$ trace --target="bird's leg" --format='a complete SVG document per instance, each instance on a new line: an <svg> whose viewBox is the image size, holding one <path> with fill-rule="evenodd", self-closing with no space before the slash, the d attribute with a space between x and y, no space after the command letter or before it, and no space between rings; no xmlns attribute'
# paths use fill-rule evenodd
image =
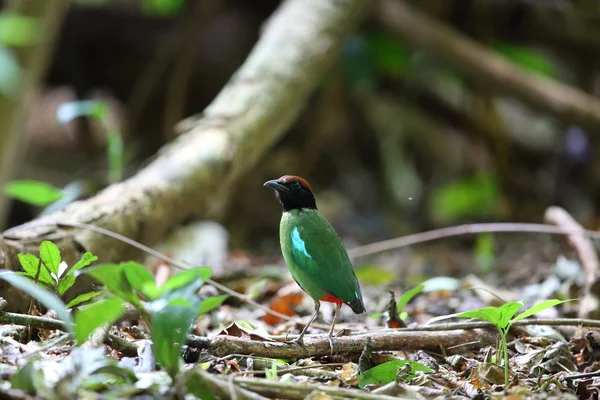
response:
<svg viewBox="0 0 600 400"><path fill-rule="evenodd" d="M318 300L314 300L314 312L311 317L309 321L303 329L300 334L298 338L293 341L296 342L300 344L303 344L303 338L307 330L312 323L316 318L318 314L320 307L320 301Z"/></svg>
<svg viewBox="0 0 600 400"><path fill-rule="evenodd" d="M341 308L342 304L343 303L337 303L336 306L334 313L333 319L329 333L328 338L331 350L330 353L331 357L333 354L333 344L332 337L337 317Z"/></svg>
<svg viewBox="0 0 600 400"><path fill-rule="evenodd" d="M338 315L342 305L342 303L337 303L333 318L333 319L329 333L329 337L332 337L333 335L334 329Z"/></svg>

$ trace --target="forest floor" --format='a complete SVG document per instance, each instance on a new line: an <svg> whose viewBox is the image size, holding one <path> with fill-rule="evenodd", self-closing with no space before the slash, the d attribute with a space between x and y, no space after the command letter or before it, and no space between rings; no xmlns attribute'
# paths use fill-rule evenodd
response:
<svg viewBox="0 0 600 400"><path fill-rule="evenodd" d="M319 317L308 331L303 344L293 342L313 311L312 302L293 281L282 262L239 251L228 255L223 274L214 277L214 281L246 296L242 298L218 296L218 290L208 282L197 290L205 310L191 315L187 337L185 317L178 304L159 305L161 297L139 282L152 280L152 287L175 287L176 277L167 281L168 267L162 266L153 274L124 272L133 265L113 265L108 279L97 272L91 274L106 286L109 298L98 303L109 304L114 296L124 298L111 320L109 308L79 305L83 311L75 312L75 334L51 312L41 317L34 302L28 316L0 311L0 320L15 323L0 326L1 376L0 391L11 398L182 398L189 394L199 398L365 399L494 398L596 398L600 365L600 324L593 309L586 314L581 309L591 298L589 261L582 257L581 247L569 246L563 236L484 235L458 242L454 240L390 251L370 259L369 264L355 262L368 312L357 316L343 306L332 338L327 335L334 309L332 303L323 303ZM114 283L115 271L123 272L136 301ZM52 262L42 248L40 264ZM255 304L267 305L275 316ZM131 304L125 313L119 311L125 303Z"/></svg>

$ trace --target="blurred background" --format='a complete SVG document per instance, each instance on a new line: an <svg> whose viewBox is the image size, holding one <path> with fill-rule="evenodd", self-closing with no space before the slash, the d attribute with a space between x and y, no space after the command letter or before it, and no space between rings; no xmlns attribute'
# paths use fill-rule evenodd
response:
<svg viewBox="0 0 600 400"><path fill-rule="evenodd" d="M548 205L561 205L587 228L598 229L600 161L594 155L600 144L598 133L532 108L518 98L505 96L493 86L475 82L427 52L403 42L375 12L345 44L343 52L296 124L236 188L237 192L225 213L211 216L229 231L229 248L256 254L278 254L278 225L280 207L261 183L285 174L301 175L312 183L320 210L335 226L349 247L433 228L471 222L498 221L541 222ZM8 185L0 203L3 227L15 226L76 199L89 197L104 187L136 173L159 148L177 135L180 120L203 111L243 61L261 33L261 26L281 2L273 0L3 0L0 15L0 184L20 180L36 180L53 186L34 187L48 200L32 205L17 185ZM416 11L442 23L526 71L596 95L599 89L600 3L595 0L415 0L406 2ZM420 273L442 274L505 267L515 271L515 281L531 275L517 264L531 265L531 259L554 261L561 250L557 239L539 235L479 235L415 248L390 262L403 264L403 272L418 264ZM63 189L58 197L52 187Z"/></svg>

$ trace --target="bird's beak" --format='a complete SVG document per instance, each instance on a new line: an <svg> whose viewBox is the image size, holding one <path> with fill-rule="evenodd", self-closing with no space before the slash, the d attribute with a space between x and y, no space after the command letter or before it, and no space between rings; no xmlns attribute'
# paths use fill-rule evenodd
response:
<svg viewBox="0 0 600 400"><path fill-rule="evenodd" d="M286 187L286 186L282 184L277 180L270 180L266 182L265 182L263 186L270 188L274 190L282 192L286 192L290 190Z"/></svg>

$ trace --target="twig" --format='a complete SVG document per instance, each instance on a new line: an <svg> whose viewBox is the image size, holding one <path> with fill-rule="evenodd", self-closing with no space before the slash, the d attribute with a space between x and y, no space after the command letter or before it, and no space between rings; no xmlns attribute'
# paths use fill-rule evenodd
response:
<svg viewBox="0 0 600 400"><path fill-rule="evenodd" d="M487 49L482 45L460 33L454 29L416 10L404 1L380 0L376 15L383 25L394 34L412 46L426 51L446 62L466 76L495 91L513 96L542 111L555 115L560 118L593 130L600 124L600 100L568 85L533 74Z"/></svg>
<svg viewBox="0 0 600 400"><path fill-rule="evenodd" d="M223 398L228 398L232 399L235 398L243 400L267 400L267 398L240 387L232 383L231 385L224 379L201 370L202 369L195 369L187 373L191 374L197 374L201 376L203 382L208 386L210 390Z"/></svg>
<svg viewBox="0 0 600 400"><path fill-rule="evenodd" d="M417 244L449 237L481 233L537 233L584 236L595 239L600 239L600 232L589 230L570 230L545 224L523 223L484 223L480 224L467 224L437 229L396 238L370 244L354 248L348 251L349 256L354 259L386 251Z"/></svg>
<svg viewBox="0 0 600 400"><path fill-rule="evenodd" d="M356 389L350 389L320 385L316 385L305 383L286 383L277 381L262 379L241 377L237 377L232 380L242 387L272 398L299 399L303 399L311 393L315 392L322 392L329 396L336 398L368 400L379 400L410 399L407 397L395 396L393 397L380 394L372 394Z"/></svg>
<svg viewBox="0 0 600 400"><path fill-rule="evenodd" d="M330 364L312 365L280 369L277 370L277 375L280 375L288 373L294 374L296 372L309 370L314 369L342 367L345 363L328 363ZM248 370L246 371L235 372L232 376L255 375L265 375L267 372L264 370Z"/></svg>
<svg viewBox="0 0 600 400"><path fill-rule="evenodd" d="M600 288L599 263L598 257L592 241L587 237L580 235L569 235L568 238L570 244L574 247L578 254L585 271L585 283L584 294L580 302L579 316L583 318L597 318L599 315L598 309L600 302L598 297ZM547 209L544 216L545 220L562 228L574 231L583 231L584 229L567 211L559 207L554 206Z"/></svg>
<svg viewBox="0 0 600 400"><path fill-rule="evenodd" d="M600 371L594 371L596 372L584 373L570 375L565 377L565 379L573 380L576 379L583 379L587 378L596 377L600 376Z"/></svg>
<svg viewBox="0 0 600 400"><path fill-rule="evenodd" d="M29 315L6 312L0 312L0 323L36 327L36 328L52 330L57 329L55 330L67 331L66 326L63 321L53 319L49 318Z"/></svg>

